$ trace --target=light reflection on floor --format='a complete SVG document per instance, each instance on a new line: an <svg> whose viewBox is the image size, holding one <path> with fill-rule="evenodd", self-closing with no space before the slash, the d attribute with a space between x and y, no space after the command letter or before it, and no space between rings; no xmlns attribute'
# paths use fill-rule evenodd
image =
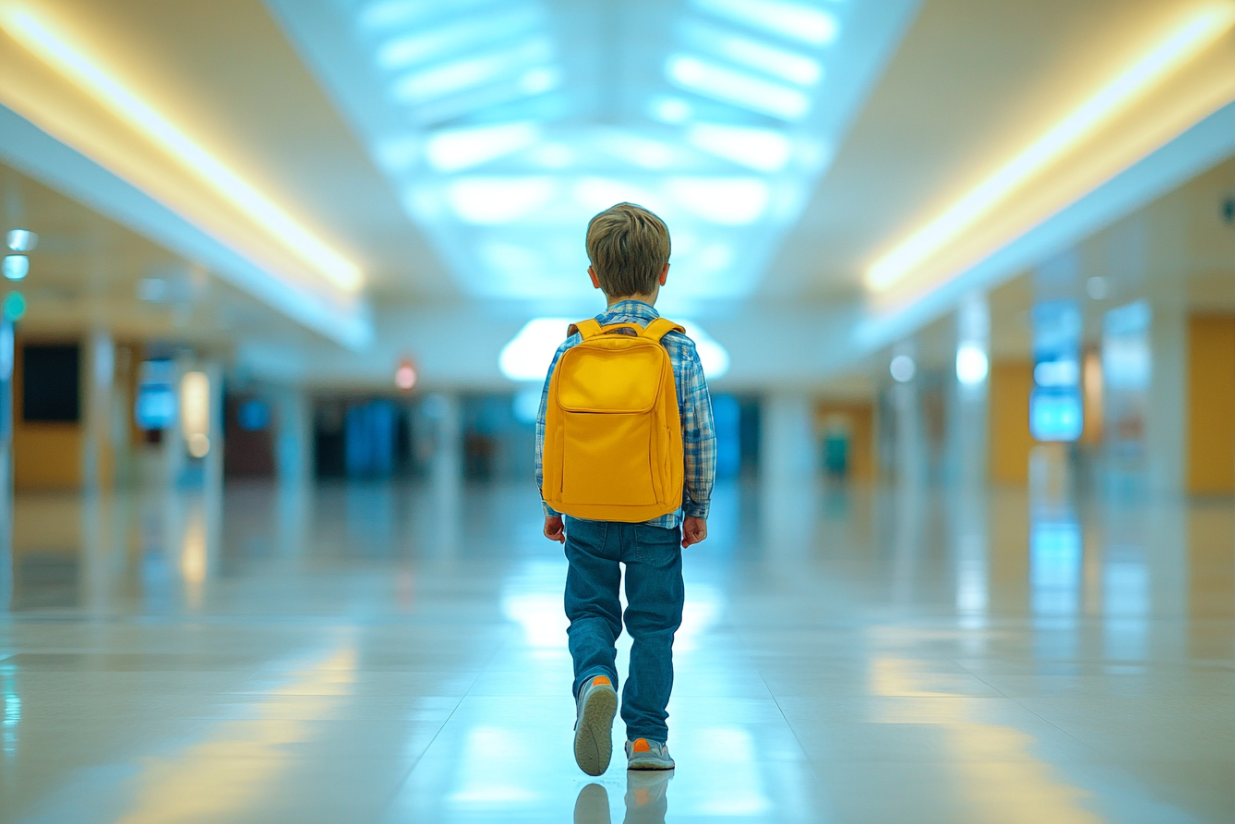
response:
<svg viewBox="0 0 1235 824"><path fill-rule="evenodd" d="M686 616L677 640L678 677L670 710L671 746L680 766L674 775L627 775L620 760L595 781L574 767L570 747L573 710L560 595L565 567L559 548L539 538L535 493L523 487L473 488L461 495L397 485L357 485L304 491L234 485L221 501L189 493L130 495L83 502L72 496L21 497L17 504L14 557L1 573L10 611L0 624L0 822L556 821L977 822L1222 822L1235 820L1235 512L1232 501L1031 500L1022 492L952 494L833 488L721 489L709 541L688 553Z"/></svg>

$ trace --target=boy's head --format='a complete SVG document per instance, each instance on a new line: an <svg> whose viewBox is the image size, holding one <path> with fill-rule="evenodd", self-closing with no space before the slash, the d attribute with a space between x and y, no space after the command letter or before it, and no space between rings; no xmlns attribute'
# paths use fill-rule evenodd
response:
<svg viewBox="0 0 1235 824"><path fill-rule="evenodd" d="M670 236L666 225L657 215L638 205L622 202L596 215L587 226L586 243L593 281L608 297L654 296L664 281L671 250Z"/></svg>

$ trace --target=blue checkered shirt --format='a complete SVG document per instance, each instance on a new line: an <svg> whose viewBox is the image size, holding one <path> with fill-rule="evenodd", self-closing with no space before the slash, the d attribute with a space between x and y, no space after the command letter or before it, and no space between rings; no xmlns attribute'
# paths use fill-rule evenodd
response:
<svg viewBox="0 0 1235 824"><path fill-rule="evenodd" d="M685 515L707 519L716 466L716 437L710 398L703 370L693 341L681 333L670 332L661 340L670 358L676 383L684 447L685 481L682 506L676 512L645 522L654 527L673 528L680 524ZM537 489L543 488L543 451L547 402L550 382L556 364L565 351L581 342L581 336L577 333L567 338L556 352L546 377L537 419L535 465ZM595 318L602 326L623 323L637 323L644 326L660 316L652 306L641 301L625 300L617 303ZM544 503L545 515L550 516L559 514Z"/></svg>

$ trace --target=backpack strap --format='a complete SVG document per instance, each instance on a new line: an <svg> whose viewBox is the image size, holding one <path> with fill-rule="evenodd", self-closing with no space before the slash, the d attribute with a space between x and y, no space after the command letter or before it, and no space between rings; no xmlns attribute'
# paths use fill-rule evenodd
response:
<svg viewBox="0 0 1235 824"><path fill-rule="evenodd" d="M584 340L600 335L602 332L602 327L594 318L590 318L571 325L568 329L568 337L576 333L580 334Z"/></svg>
<svg viewBox="0 0 1235 824"><path fill-rule="evenodd" d="M685 334L684 327L664 318L657 318L652 321L642 330L641 335L642 336L659 342L667 333L674 331Z"/></svg>

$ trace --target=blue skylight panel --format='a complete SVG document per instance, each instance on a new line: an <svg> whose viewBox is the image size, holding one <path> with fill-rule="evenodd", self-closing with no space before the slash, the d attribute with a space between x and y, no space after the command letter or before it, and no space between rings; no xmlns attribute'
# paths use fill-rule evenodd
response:
<svg viewBox="0 0 1235 824"><path fill-rule="evenodd" d="M542 137L538 125L527 122L518 122L476 128L456 129L435 133L428 138L425 145L425 156L430 166L440 172L449 173L460 171L512 154L535 144Z"/></svg>
<svg viewBox="0 0 1235 824"><path fill-rule="evenodd" d="M769 45L761 41L735 34L723 28L692 20L685 20L678 27L678 38L693 50L711 54L737 64L803 87L811 87L819 82L823 74L822 67L818 61L798 53Z"/></svg>
<svg viewBox="0 0 1235 824"><path fill-rule="evenodd" d="M666 73L670 81L679 87L716 100L787 121L797 121L804 117L810 109L810 99L800 91L686 54L674 54L667 60Z"/></svg>
<svg viewBox="0 0 1235 824"><path fill-rule="evenodd" d="M404 103L419 104L461 92L537 68L537 64L546 63L552 58L553 44L548 37L538 37L512 48L472 58L456 61L410 74L397 81L392 90L395 99ZM533 74L526 81L533 86L538 84L542 87L528 92L535 93L546 89L553 79L547 75Z"/></svg>
<svg viewBox="0 0 1235 824"><path fill-rule="evenodd" d="M437 0L380 0L369 4L359 13L357 20L358 25L362 30L375 31L413 25L421 25L436 18L443 16L443 12L456 14L467 12L493 4L500 0L450 0L449 5Z"/></svg>
<svg viewBox="0 0 1235 824"><path fill-rule="evenodd" d="M690 127L685 134L688 143L708 153L761 172L774 173L783 169L791 158L792 148L789 138L778 132L766 129L700 123Z"/></svg>
<svg viewBox="0 0 1235 824"><path fill-rule="evenodd" d="M835 17L826 11L811 5L783 0L691 0L692 6L701 11L753 29L769 33L810 46L824 46L834 41L839 33L839 25Z"/></svg>
<svg viewBox="0 0 1235 824"><path fill-rule="evenodd" d="M506 38L513 38L525 35L544 22L541 10L533 6L525 6L504 12L485 16L475 15L443 26L398 37L384 43L376 52L376 60L381 69L396 70L444 58L461 51L468 50Z"/></svg>

